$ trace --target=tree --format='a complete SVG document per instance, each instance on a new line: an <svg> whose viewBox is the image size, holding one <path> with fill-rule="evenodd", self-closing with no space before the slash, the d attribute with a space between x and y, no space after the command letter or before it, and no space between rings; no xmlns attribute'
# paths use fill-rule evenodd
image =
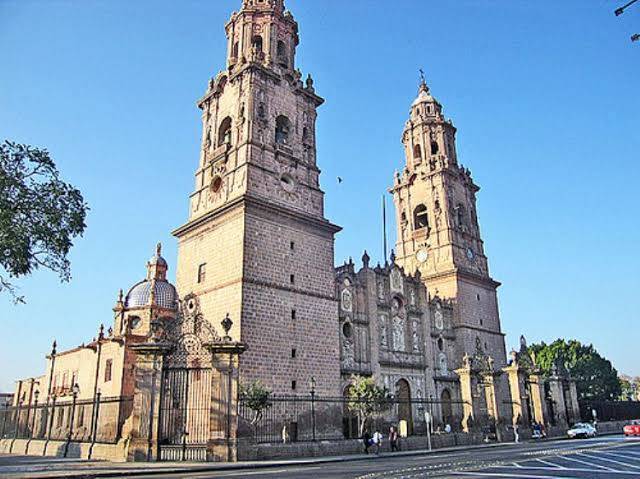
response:
<svg viewBox="0 0 640 479"><path fill-rule="evenodd" d="M548 345L543 342L539 344L533 344L529 347L529 351L535 358L537 365L545 376L551 376L555 365L565 365L575 382L579 400L608 400L617 399L621 392L621 387L616 369L612 367L611 362L600 355L592 345L584 345L575 339L567 341L559 339Z"/></svg>
<svg viewBox="0 0 640 479"><path fill-rule="evenodd" d="M0 274L0 291L10 294L15 302L24 302L24 297L19 295L13 279L29 275L40 267L54 271L63 282L70 281L70 264L68 257L73 238L82 235L86 226L85 221L88 208L79 190L61 180L55 164L47 150L6 141L0 145L0 264L6 275Z"/></svg>
<svg viewBox="0 0 640 479"><path fill-rule="evenodd" d="M253 418L250 422L252 426L255 426L261 419L265 411L273 405L270 399L272 392L268 389L259 381L254 381L247 385L240 385L240 397L246 406L253 411Z"/></svg>
<svg viewBox="0 0 640 479"><path fill-rule="evenodd" d="M367 422L371 420L373 416L389 409L391 397L387 389L376 384L373 378L354 375L351 378L351 384L347 391L347 406L350 411L358 415L360 427L360 436L363 436Z"/></svg>

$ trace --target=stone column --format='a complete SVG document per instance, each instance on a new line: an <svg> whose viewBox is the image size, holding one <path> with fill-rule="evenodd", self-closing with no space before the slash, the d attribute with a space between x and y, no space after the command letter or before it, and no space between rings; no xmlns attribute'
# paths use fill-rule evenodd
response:
<svg viewBox="0 0 640 479"><path fill-rule="evenodd" d="M136 353L134 377L135 384L132 413L129 419L130 423L129 431L123 431L123 438L128 432L129 442L125 451L127 461L152 461L159 460L158 450L158 440L162 371L164 355L170 350L171 346L167 344L150 343L131 346Z"/></svg>
<svg viewBox="0 0 640 479"><path fill-rule="evenodd" d="M229 334L231 327L233 323L228 314L221 323L225 332L224 338L219 342L208 344L207 348L211 351L213 368L212 381L212 396L210 414L210 437L207 450L207 461L237 462L238 458L238 409L239 387L239 356L248 349L244 343L233 341Z"/></svg>
<svg viewBox="0 0 640 479"><path fill-rule="evenodd" d="M565 399L570 403L566 405L569 412L567 419L570 423L580 422L580 409L578 399L576 384L575 380L569 378L569 397Z"/></svg>
<svg viewBox="0 0 640 479"><path fill-rule="evenodd" d="M518 417L521 417L524 421L523 406L523 397L521 389L520 372L519 366L515 362L509 366L502 369L507 375L511 398L511 406L513 422L515 423Z"/></svg>
<svg viewBox="0 0 640 479"><path fill-rule="evenodd" d="M529 376L529 388L533 415L536 422L540 424L546 424L545 419L547 415L544 394L544 384L541 377L537 374L534 373Z"/></svg>
<svg viewBox="0 0 640 479"><path fill-rule="evenodd" d="M465 432L469 432L468 424L469 418L473 418L474 414L473 410L474 406L472 390L472 386L471 369L470 364L464 364L462 367L454 371L459 377L461 399L463 402L463 414L462 427Z"/></svg>
<svg viewBox="0 0 640 479"><path fill-rule="evenodd" d="M548 381L550 390L550 394L553 405L556 425L561 426L567 426L566 408L563 391L562 382L558 376L555 375L550 377Z"/></svg>

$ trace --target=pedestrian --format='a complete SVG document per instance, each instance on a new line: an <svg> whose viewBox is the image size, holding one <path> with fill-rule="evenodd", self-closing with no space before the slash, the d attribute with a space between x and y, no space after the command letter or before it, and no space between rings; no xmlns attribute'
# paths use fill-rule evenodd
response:
<svg viewBox="0 0 640 479"><path fill-rule="evenodd" d="M362 437L364 448L364 452L369 455L369 447L370 447L372 443L372 439L370 434L368 430L365 430Z"/></svg>
<svg viewBox="0 0 640 479"><path fill-rule="evenodd" d="M375 447L375 454L379 456L380 449L382 445L382 439L383 437L378 428L376 430L373 436L373 444Z"/></svg>
<svg viewBox="0 0 640 479"><path fill-rule="evenodd" d="M446 424L445 429L445 433L447 433L447 434L451 433L452 429L450 424Z"/></svg>
<svg viewBox="0 0 640 479"><path fill-rule="evenodd" d="M282 434L282 438L283 444L287 444L285 443L289 442L289 436L286 424L283 426L281 434Z"/></svg>
<svg viewBox="0 0 640 479"><path fill-rule="evenodd" d="M389 440L390 444L391 452L397 451L399 450L398 443L398 433L395 427L391 425L389 432Z"/></svg>
<svg viewBox="0 0 640 479"><path fill-rule="evenodd" d="M514 424L513 429L514 431L515 443L519 443L519 439L518 424Z"/></svg>

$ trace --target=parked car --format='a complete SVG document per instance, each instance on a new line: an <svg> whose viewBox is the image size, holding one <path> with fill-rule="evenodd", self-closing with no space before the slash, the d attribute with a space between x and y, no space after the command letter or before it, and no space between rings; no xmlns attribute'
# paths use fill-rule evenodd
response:
<svg viewBox="0 0 640 479"><path fill-rule="evenodd" d="M624 426L623 430L624 434L626 437L633 436L640 436L640 421L636 420L637 421L633 421L629 424Z"/></svg>
<svg viewBox="0 0 640 479"><path fill-rule="evenodd" d="M568 430L567 434L570 439L577 438L586 438L595 437L597 434L595 427L590 424L586 423L577 423Z"/></svg>

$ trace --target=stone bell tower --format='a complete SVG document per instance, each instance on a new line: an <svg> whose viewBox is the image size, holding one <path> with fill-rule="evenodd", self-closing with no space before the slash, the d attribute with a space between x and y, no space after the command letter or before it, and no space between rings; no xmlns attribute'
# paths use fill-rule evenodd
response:
<svg viewBox="0 0 640 479"><path fill-rule="evenodd" d="M240 374L242 383L259 379L276 392L289 394L308 393L309 378L314 377L318 394L337 395L340 375L338 345L337 310L333 274L334 234L341 229L324 218L324 194L319 185L319 171L316 161L316 109L325 101L316 94L310 75L303 83L301 72L295 68L296 49L299 43L298 25L282 0L244 0L240 12L234 12L225 27L228 44L226 69L209 82L207 91L198 103L202 113L202 145L190 206L188 222L173 233L179 240L177 287L181 297L191 293L198 295L204 317L217 328L228 312L234 323L231 336L248 344L248 351L241 357Z"/></svg>
<svg viewBox="0 0 640 479"><path fill-rule="evenodd" d="M423 77L418 96L411 106L410 117L405 126L402 138L407 162L401 174L397 172L392 189L397 217L398 238L395 261L410 274L419 271L431 295L453 300L454 312L454 326L458 353L456 363L460 365L463 354L476 355L478 345L494 360L496 368L504 366L506 361L505 345L499 317L496 289L500 285L490 277L476 212L476 194L480 188L474 183L469 170L458 164L455 139L456 130L451 121L444 118L442 106L433 96Z"/></svg>

